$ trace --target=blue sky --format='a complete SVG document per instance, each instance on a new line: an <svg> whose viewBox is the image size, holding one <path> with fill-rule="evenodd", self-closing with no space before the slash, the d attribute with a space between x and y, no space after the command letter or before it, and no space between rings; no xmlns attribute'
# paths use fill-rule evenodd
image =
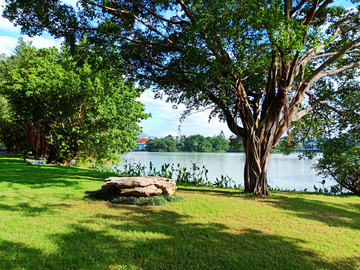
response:
<svg viewBox="0 0 360 270"><path fill-rule="evenodd" d="M182 112L186 107L182 105L178 106L178 109L174 110L171 103L166 103L165 100L155 100L151 91L145 91L139 100L144 104L147 112L152 114L152 118L143 121L141 124L144 133L154 136L163 137L169 135L177 135L179 120ZM209 111L202 112L196 113L186 118L182 125L182 134L187 135L193 135L200 134L204 136L212 136L219 133L223 130L227 138L232 134L225 123L220 122L216 119L212 119L210 123L208 121L208 117ZM12 23L0 16L0 53L11 54L17 43L18 38L21 36L19 27L14 27ZM32 41L33 46L39 48L55 46L60 48L62 40L60 39L54 39L45 33L44 35L31 38L24 36L23 37L25 41ZM345 7L350 7L353 5L348 1L335 1L336 3L340 3ZM63 0L63 2L74 5L78 1L74 0ZM5 0L0 0L0 15L3 9L1 6L5 5Z"/></svg>

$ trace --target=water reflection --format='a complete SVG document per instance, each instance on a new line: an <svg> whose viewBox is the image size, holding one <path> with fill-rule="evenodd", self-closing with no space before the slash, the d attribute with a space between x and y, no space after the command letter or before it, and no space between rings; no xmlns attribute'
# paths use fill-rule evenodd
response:
<svg viewBox="0 0 360 270"><path fill-rule="evenodd" d="M172 153L166 152L132 152L122 155L122 158L148 166L151 161L155 167L159 170L161 166L166 163L170 163L179 164L183 167L191 168L193 163L200 167L204 165L209 171L208 175L210 181L214 181L218 177L222 175L228 175L238 184L243 184L243 180L245 157L245 153L198 153L178 152ZM308 191L313 191L313 185L319 186L322 178L316 175L316 171L312 167L316 160L309 160L305 159L299 160L298 154L292 154L288 156L280 154L272 154L269 161L268 176L270 186L293 190L303 190L307 188ZM326 180L326 187L335 184L335 181Z"/></svg>

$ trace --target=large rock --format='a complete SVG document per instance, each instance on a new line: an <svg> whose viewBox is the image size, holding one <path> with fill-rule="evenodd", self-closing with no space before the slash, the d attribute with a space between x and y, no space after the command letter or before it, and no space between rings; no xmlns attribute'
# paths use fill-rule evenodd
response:
<svg viewBox="0 0 360 270"><path fill-rule="evenodd" d="M130 196L143 197L156 196L161 194L166 195L170 195L174 194L175 190L177 189L175 181L171 179L155 176L150 177L111 177L105 179L106 185L102 186L102 191L111 191L120 195L121 196Z"/></svg>
<svg viewBox="0 0 360 270"><path fill-rule="evenodd" d="M123 196L145 197L147 197L156 196L162 194L162 190L153 185L148 185L150 186L142 187L137 187L133 188L121 189L120 195Z"/></svg>

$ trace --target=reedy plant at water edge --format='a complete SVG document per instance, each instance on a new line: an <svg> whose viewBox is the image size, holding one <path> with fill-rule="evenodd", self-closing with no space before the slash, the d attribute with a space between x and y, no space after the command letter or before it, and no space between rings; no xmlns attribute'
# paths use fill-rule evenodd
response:
<svg viewBox="0 0 360 270"><path fill-rule="evenodd" d="M174 163L166 163L162 165L160 171L159 171L154 167L152 162L150 162L148 172L146 169L147 167L138 162L132 162L125 159L122 171L119 167L113 167L112 169L115 173L124 175L135 176L159 176L174 179L178 183L182 183L200 186L242 189L242 185L236 185L234 181L227 175L221 175L213 184L208 178L208 170L204 164L202 167L193 162L191 168L183 167L179 164L175 165Z"/></svg>

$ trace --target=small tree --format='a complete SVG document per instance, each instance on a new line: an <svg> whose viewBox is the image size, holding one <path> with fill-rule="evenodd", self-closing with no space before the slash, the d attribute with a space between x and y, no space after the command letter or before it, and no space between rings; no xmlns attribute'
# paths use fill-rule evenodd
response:
<svg viewBox="0 0 360 270"><path fill-rule="evenodd" d="M345 188L358 195L360 195L360 140L355 138L349 134L348 135L323 141L320 146L322 150L322 157L320 157L315 167L319 174L325 177L329 177L335 180L340 186Z"/></svg>

